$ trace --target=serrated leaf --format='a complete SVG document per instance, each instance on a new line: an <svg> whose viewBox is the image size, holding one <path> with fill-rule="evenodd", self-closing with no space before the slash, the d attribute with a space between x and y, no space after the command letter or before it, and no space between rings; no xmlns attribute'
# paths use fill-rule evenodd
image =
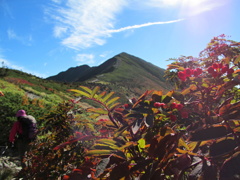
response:
<svg viewBox="0 0 240 180"><path fill-rule="evenodd" d="M103 103L107 101L114 93L115 92L111 92L105 96L102 100Z"/></svg>
<svg viewBox="0 0 240 180"><path fill-rule="evenodd" d="M125 125L120 128L114 133L114 137L117 137L121 135L129 126L127 123L126 125Z"/></svg>
<svg viewBox="0 0 240 180"><path fill-rule="evenodd" d="M101 114L106 114L104 115L108 114L108 111L101 108L88 108L87 111L89 112L93 112Z"/></svg>
<svg viewBox="0 0 240 180"><path fill-rule="evenodd" d="M111 110L118 106L119 104L120 106L120 103L116 103L114 104L109 107L110 109Z"/></svg>
<svg viewBox="0 0 240 180"><path fill-rule="evenodd" d="M105 138L103 139L101 139L97 140L97 143L102 144L110 145L111 146L115 146L116 145L116 141L112 139L107 138L109 139Z"/></svg>
<svg viewBox="0 0 240 180"><path fill-rule="evenodd" d="M99 156L106 155L110 155L112 152L112 150L91 150L87 151L86 155Z"/></svg>
<svg viewBox="0 0 240 180"><path fill-rule="evenodd" d="M92 99L95 95L100 89L100 88L101 87L97 86L92 90L91 95Z"/></svg>
<svg viewBox="0 0 240 180"><path fill-rule="evenodd" d="M95 144L92 149L106 150L113 150L116 148L113 148L107 145L99 144Z"/></svg>
<svg viewBox="0 0 240 180"><path fill-rule="evenodd" d="M98 97L99 99L103 97L106 93L106 91L104 91L98 95Z"/></svg>
<svg viewBox="0 0 240 180"><path fill-rule="evenodd" d="M78 87L84 90L90 94L92 93L92 90L89 88L85 86L80 86Z"/></svg>
<svg viewBox="0 0 240 180"><path fill-rule="evenodd" d="M90 98L90 94L87 93L76 89L69 89L69 91L77 93L79 95L80 95Z"/></svg>
<svg viewBox="0 0 240 180"><path fill-rule="evenodd" d="M124 145L118 148L119 151L120 149L120 151L125 149L126 148L131 147L129 146L137 145L137 143L132 141L128 142Z"/></svg>
<svg viewBox="0 0 240 180"><path fill-rule="evenodd" d="M106 103L107 107L108 106L118 100L120 97L116 97L114 98L113 98Z"/></svg>

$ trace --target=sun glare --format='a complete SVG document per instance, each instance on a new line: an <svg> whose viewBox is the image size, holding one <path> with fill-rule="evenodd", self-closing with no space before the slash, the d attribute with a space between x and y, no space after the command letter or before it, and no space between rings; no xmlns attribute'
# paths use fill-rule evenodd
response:
<svg viewBox="0 0 240 180"><path fill-rule="evenodd" d="M204 3L205 2L210 1L208 0L161 0L161 3L163 3L163 5L168 6L178 6L178 5L182 6L195 7L200 5Z"/></svg>

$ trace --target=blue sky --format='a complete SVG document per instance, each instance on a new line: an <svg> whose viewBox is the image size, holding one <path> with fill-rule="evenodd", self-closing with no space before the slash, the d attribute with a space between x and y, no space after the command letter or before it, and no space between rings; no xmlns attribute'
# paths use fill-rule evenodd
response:
<svg viewBox="0 0 240 180"><path fill-rule="evenodd" d="M0 62L10 68L21 70L43 78L54 75L71 67L86 64L90 66L96 66L108 59L122 52L128 53L143 59L165 69L166 68L170 58L177 58L183 55L187 56L191 55L197 57L200 51L204 49L209 41L214 37L224 33L229 36L231 40L240 41L240 13L239 9L240 5L240 0L0 0Z"/></svg>

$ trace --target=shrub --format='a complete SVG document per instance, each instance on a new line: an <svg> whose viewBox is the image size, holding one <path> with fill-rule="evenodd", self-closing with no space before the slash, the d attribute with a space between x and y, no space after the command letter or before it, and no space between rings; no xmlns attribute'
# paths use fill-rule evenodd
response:
<svg viewBox="0 0 240 180"><path fill-rule="evenodd" d="M132 97L127 104L117 103L119 97L113 97L113 93L101 92L99 86L92 89L81 85L79 89L70 90L77 95L100 104L97 108L88 108L89 119L95 119L95 122L84 118L83 123L92 123L90 128L79 128L73 135L69 125L66 120L66 111L61 111L49 119L52 128L49 132L49 138L40 141L30 154L28 161L31 165L21 172L30 177L46 177L57 178L62 175L64 179L109 179L113 180L124 179L148 179L152 180L159 179L238 179L240 175L239 157L239 131L240 106L239 91L240 77L239 73L240 59L240 43L224 39L224 35L212 39L205 50L201 52L199 58L188 57L182 56L170 64L166 72L168 79L175 83L177 88L165 94L161 91L147 91L137 99ZM68 163L74 165L72 172L67 168L62 168ZM34 172L34 162L37 166ZM56 159L57 165L52 164ZM35 157L40 157L36 162Z"/></svg>

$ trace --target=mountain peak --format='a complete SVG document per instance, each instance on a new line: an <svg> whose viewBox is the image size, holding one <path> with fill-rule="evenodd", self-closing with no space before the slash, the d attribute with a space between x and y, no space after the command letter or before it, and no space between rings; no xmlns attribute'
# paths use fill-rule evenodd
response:
<svg viewBox="0 0 240 180"><path fill-rule="evenodd" d="M69 68L67 71L59 73L58 75L47 78L51 80L70 82L89 82L100 83L102 87L102 83L106 84L114 84L120 87L126 87L129 89L133 88L134 90L139 89L143 90L154 89L161 89L166 90L170 85L168 86L164 77L164 72L165 70L150 63L144 60L129 54L125 52L121 52L121 53L107 60L99 66L93 67L86 66L81 66L74 68Z"/></svg>

